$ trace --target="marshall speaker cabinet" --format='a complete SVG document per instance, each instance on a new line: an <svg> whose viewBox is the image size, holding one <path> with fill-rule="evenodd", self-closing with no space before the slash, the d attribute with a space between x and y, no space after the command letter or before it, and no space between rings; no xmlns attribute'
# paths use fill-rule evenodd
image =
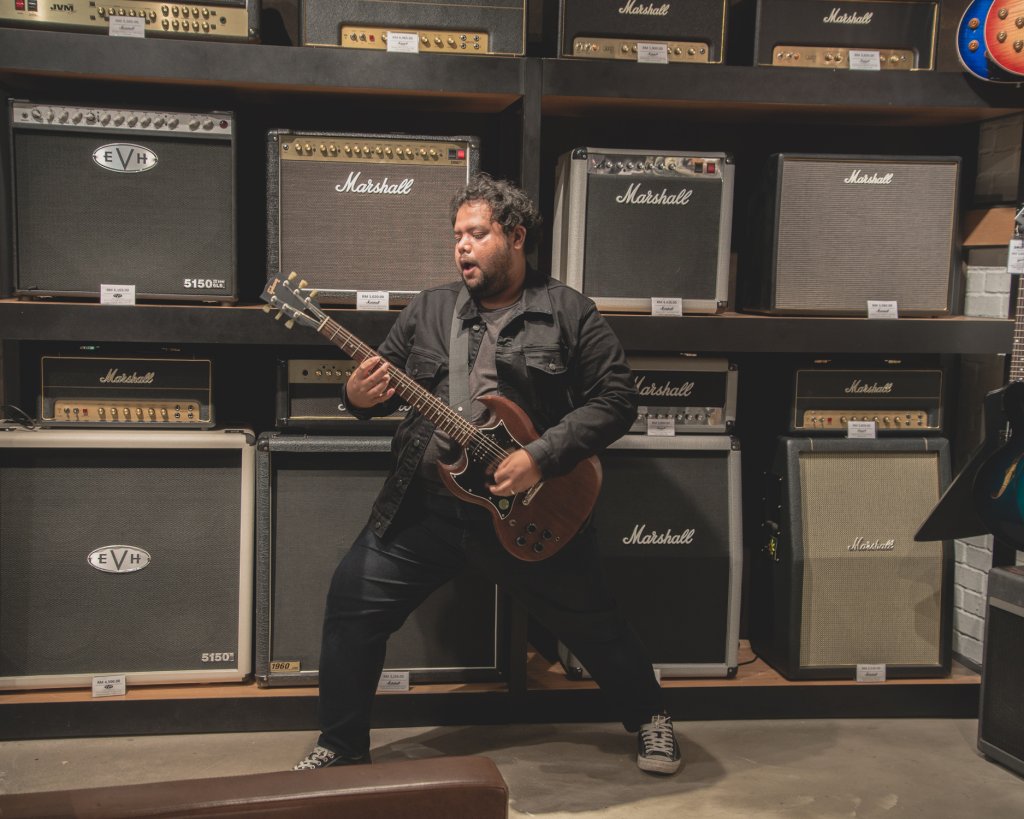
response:
<svg viewBox="0 0 1024 819"><path fill-rule="evenodd" d="M278 429L313 429L351 432L375 430L377 435L394 430L406 414L408 407L399 407L393 415L377 416L365 421L357 419L345 408L341 398L346 382L357 364L351 359L340 356L333 359L287 359L278 362L276 425Z"/></svg>
<svg viewBox="0 0 1024 819"><path fill-rule="evenodd" d="M116 7L89 2L72 2L56 3L51 0L13 0L0 6L0 25L20 26L45 29L73 30L107 34L117 23L118 16L142 21L146 37L171 37L210 40L253 41L259 38L260 0L209 0L205 2L177 2L173 4L151 0L119 0Z"/></svg>
<svg viewBox="0 0 1024 819"><path fill-rule="evenodd" d="M103 285L134 286L136 298L232 302L236 300L234 129L233 114L220 112L193 113L11 102L16 294L23 296L100 296Z"/></svg>
<svg viewBox="0 0 1024 819"><path fill-rule="evenodd" d="M736 440L725 435L666 438L627 436L614 443L603 455L604 478L596 519L606 575L628 621L634 627L663 677L730 677L737 668L742 550L740 487L740 454ZM569 676L582 676L587 672L564 645L559 653Z"/></svg>
<svg viewBox="0 0 1024 819"><path fill-rule="evenodd" d="M388 136L342 133L303 133L273 130L268 137L268 269L271 273L296 271L319 291L321 302L355 302L357 291L390 291L392 301L407 299L424 288L451 281L457 275L452 255L450 201L479 165L479 142L473 137Z"/></svg>
<svg viewBox="0 0 1024 819"><path fill-rule="evenodd" d="M735 423L737 380L737 369L724 358L701 358L690 355L676 355L647 356L629 355L629 362L639 396L638 416L629 432L645 434L726 433L731 431Z"/></svg>
<svg viewBox="0 0 1024 819"><path fill-rule="evenodd" d="M660 153L646 150L579 148L559 158L553 234L553 269L555 276L592 298L601 310L651 312L651 297L679 298L685 312L716 313L728 303L734 168L731 157L720 153Z"/></svg>
<svg viewBox="0 0 1024 819"><path fill-rule="evenodd" d="M868 301L896 302L898 316L940 316L952 312L957 254L957 206L960 159L956 157L901 157L776 154L770 161L756 227L761 233L751 269L745 272L748 308L779 314L867 315Z"/></svg>
<svg viewBox="0 0 1024 819"><path fill-rule="evenodd" d="M891 70L932 70L935 66L935 48L939 17L939 3L899 0L834 2L830 0L758 0L755 39L756 65L834 69Z"/></svg>
<svg viewBox="0 0 1024 819"><path fill-rule="evenodd" d="M263 686L317 685L324 604L335 567L361 531L390 464L390 437L303 436L265 433L257 444L257 515L256 676ZM411 682L495 680L501 677L497 586L469 571L436 591L389 640L384 669L409 671Z"/></svg>
<svg viewBox="0 0 1024 819"><path fill-rule="evenodd" d="M391 33L416 35L402 50L412 50L421 53L486 55L520 55L525 54L526 0L489 0L485 4L472 0L329 0L303 0L301 17L302 45L327 46L384 51L397 49L396 42L388 40Z"/></svg>
<svg viewBox="0 0 1024 819"><path fill-rule="evenodd" d="M0 688L89 687L96 676L125 674L127 685L140 684L240 681L251 673L254 486L254 438L244 431L124 430L18 430L0 432Z"/></svg>
<svg viewBox="0 0 1024 819"><path fill-rule="evenodd" d="M721 63L724 57L727 5L723 0L687 0L671 2L646 2L642 0L561 0L560 42L561 56L639 61Z"/></svg>
<svg viewBox="0 0 1024 819"><path fill-rule="evenodd" d="M752 577L755 615L751 619L751 643L756 653L789 679L854 679L860 666L884 666L886 677L944 677L950 672L951 654L953 549L951 541L914 542L917 525L932 511L949 479L948 443L942 438L833 439L808 437L780 439L773 475L769 477L765 548L758 557Z"/></svg>

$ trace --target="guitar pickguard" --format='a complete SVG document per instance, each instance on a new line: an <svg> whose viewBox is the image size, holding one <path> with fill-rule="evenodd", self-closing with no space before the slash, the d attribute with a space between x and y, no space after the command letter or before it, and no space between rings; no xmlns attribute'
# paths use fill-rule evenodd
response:
<svg viewBox="0 0 1024 819"><path fill-rule="evenodd" d="M515 497L500 497L491 494L487 488L492 479L487 470L488 464L493 461L489 454L483 451L482 445L476 444L464 450L464 465L461 470L450 472L452 479L462 490L475 498L477 502L485 501L503 521L511 514L514 507ZM500 450L508 451L521 448L521 444L509 433L502 421L493 426L479 429L487 440Z"/></svg>

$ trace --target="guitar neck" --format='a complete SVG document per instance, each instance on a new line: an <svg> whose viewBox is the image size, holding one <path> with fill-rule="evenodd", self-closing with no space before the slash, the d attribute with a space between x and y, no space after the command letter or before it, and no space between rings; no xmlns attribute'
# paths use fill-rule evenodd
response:
<svg viewBox="0 0 1024 819"><path fill-rule="evenodd" d="M1010 362L1010 381L1024 381L1024 282L1018 282L1018 289L1015 310L1015 317L1014 334Z"/></svg>

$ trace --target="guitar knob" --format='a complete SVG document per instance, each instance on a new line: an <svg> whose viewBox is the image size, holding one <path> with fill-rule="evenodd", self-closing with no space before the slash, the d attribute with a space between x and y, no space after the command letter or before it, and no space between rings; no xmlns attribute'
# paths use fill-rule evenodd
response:
<svg viewBox="0 0 1024 819"><path fill-rule="evenodd" d="M542 535L543 538L547 540L551 539L553 535L552 534L549 530L543 530Z"/></svg>
<svg viewBox="0 0 1024 819"><path fill-rule="evenodd" d="M533 544L532 548L535 553L539 554L544 551L544 544L540 542L537 542Z"/></svg>
<svg viewBox="0 0 1024 819"><path fill-rule="evenodd" d="M528 523L525 528L527 532L531 534L535 533L537 529L537 525L534 523Z"/></svg>
<svg viewBox="0 0 1024 819"><path fill-rule="evenodd" d="M521 547L526 545L527 539L521 535L516 538L516 544Z"/></svg>

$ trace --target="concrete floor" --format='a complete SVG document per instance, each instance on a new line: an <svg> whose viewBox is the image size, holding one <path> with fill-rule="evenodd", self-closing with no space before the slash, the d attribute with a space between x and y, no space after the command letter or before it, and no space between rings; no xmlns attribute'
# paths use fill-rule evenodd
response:
<svg viewBox="0 0 1024 819"><path fill-rule="evenodd" d="M977 721L944 719L888 720L835 720L677 722L687 766L676 776L661 779L635 769L633 737L611 724L529 725L390 729L374 731L374 761L480 753L494 759L510 787L512 817L631 819L803 818L878 817L887 818L1024 817L1024 779L981 756L976 749ZM0 742L0 792L7 793L265 772L287 768L304 755L316 735L309 732L281 732Z"/></svg>

